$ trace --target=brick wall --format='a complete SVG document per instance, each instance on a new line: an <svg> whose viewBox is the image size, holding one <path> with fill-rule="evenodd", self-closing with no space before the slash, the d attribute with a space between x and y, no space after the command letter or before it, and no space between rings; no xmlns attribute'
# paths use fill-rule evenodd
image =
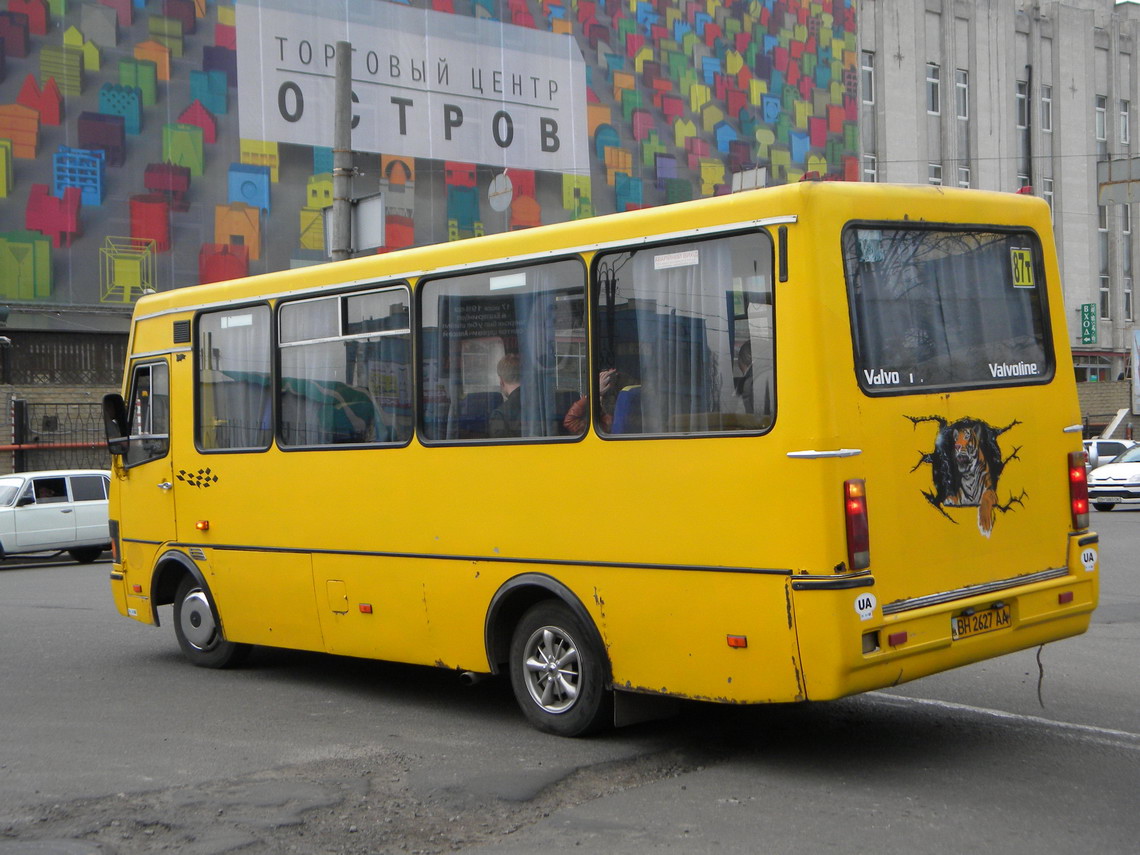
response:
<svg viewBox="0 0 1140 855"><path fill-rule="evenodd" d="M1106 425L1112 421L1119 409L1131 407L1131 381L1125 381L1087 382L1077 384L1082 417L1089 425ZM1140 427L1140 416L1126 416L1121 427L1115 434L1123 436L1124 426L1131 422Z"/></svg>

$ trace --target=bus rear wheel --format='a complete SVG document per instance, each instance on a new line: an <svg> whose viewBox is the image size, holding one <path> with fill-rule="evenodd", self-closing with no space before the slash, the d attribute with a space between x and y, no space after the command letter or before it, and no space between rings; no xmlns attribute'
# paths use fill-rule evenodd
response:
<svg viewBox="0 0 1140 855"><path fill-rule="evenodd" d="M517 702L530 722L540 730L567 737L584 735L602 729L612 714L612 693L605 688L604 655L600 643L564 603L556 601L544 601L533 606L525 613L515 629L510 650L509 668L512 686Z"/></svg>
<svg viewBox="0 0 1140 855"><path fill-rule="evenodd" d="M182 652L194 665L210 668L226 668L240 663L248 654L251 646L225 641L204 587L188 575L179 585L174 599L174 617L175 633Z"/></svg>

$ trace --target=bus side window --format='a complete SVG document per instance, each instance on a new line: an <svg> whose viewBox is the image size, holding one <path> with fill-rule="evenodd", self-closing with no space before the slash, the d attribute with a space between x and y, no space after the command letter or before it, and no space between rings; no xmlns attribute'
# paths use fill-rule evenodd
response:
<svg viewBox="0 0 1140 855"><path fill-rule="evenodd" d="M412 438L409 291L403 284L369 291L282 303L278 314L281 375L278 386L279 420L278 442L283 446L304 447L405 442Z"/></svg>
<svg viewBox="0 0 1140 855"><path fill-rule="evenodd" d="M577 259L510 268L500 268L429 280L420 285L421 416L423 437L430 441L508 441L576 436L584 432L584 424L567 423L567 413L588 387L585 375L585 269Z"/></svg>
<svg viewBox="0 0 1140 855"><path fill-rule="evenodd" d="M616 371L619 389L612 401L599 382L600 399L594 411L602 434L659 436L760 431L770 428L774 416L773 251L768 234L758 232L614 252L600 256L595 270L598 283L595 347L601 376Z"/></svg>
<svg viewBox="0 0 1140 855"><path fill-rule="evenodd" d="M270 385L272 354L270 348L270 310L266 304L201 313L198 320L196 364L195 368L198 393L196 416L196 438L201 450L267 449L272 437L272 392Z"/></svg>
<svg viewBox="0 0 1140 855"><path fill-rule="evenodd" d="M166 457L169 446L169 392L168 369L166 363L151 363L135 366L127 412L129 424L129 444L124 463L131 466Z"/></svg>

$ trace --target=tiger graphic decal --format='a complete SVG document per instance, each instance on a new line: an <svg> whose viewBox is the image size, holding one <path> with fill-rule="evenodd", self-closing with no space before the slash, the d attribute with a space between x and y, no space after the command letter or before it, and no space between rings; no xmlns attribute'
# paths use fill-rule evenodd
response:
<svg viewBox="0 0 1140 855"><path fill-rule="evenodd" d="M931 466L934 490L922 492L928 502L953 523L958 524L946 508L976 507L978 529L986 538L991 535L998 513L1005 513L1024 503L1027 495L1023 489L1019 495L1011 493L1004 503L998 499L998 482L1007 464L1018 459L1019 446L1015 446L1010 454L1004 459L997 439L1021 422L1015 420L1000 429L975 418L964 418L951 422L940 416L906 416L917 429L920 424L932 422L939 426L932 451L923 452L911 472L926 464Z"/></svg>

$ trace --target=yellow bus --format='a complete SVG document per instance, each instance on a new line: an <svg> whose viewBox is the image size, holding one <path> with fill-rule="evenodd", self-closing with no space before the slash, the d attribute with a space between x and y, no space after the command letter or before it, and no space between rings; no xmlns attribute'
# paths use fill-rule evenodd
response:
<svg viewBox="0 0 1140 855"><path fill-rule="evenodd" d="M475 677L506 674L529 722L555 734L576 735L637 718L654 698L751 703L836 699L1084 632L1098 597L1098 540L1090 530L1077 399L1049 210L1034 197L942 188L806 182L159 293L137 301L122 392L103 407L112 455L113 596L120 613L151 625L169 603L178 643L193 664L224 668L256 644L428 665Z"/></svg>

